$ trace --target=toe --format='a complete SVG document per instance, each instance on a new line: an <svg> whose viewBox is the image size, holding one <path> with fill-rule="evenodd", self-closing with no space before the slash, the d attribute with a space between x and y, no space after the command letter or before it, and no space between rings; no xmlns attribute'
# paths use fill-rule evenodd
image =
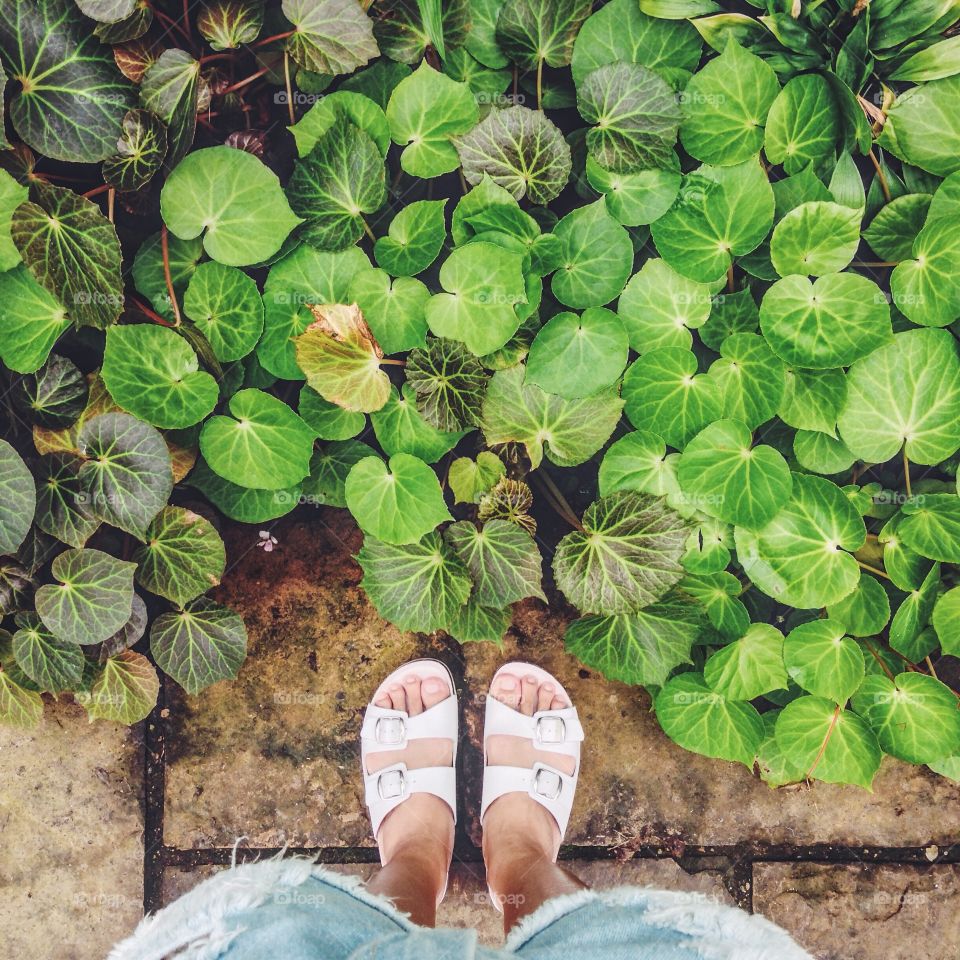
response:
<svg viewBox="0 0 960 960"><path fill-rule="evenodd" d="M424 709L428 709L441 702L449 696L450 692L449 685L439 678L435 677L430 677L423 681L421 685L421 695Z"/></svg>
<svg viewBox="0 0 960 960"><path fill-rule="evenodd" d="M423 703L421 693L421 680L413 674L405 676L403 684L407 703L407 711L410 716L415 716L423 712Z"/></svg>
<svg viewBox="0 0 960 960"><path fill-rule="evenodd" d="M565 709L568 705L562 698L555 696L552 701L550 709L555 710Z"/></svg>
<svg viewBox="0 0 960 960"><path fill-rule="evenodd" d="M380 696L376 698L374 702L376 706L386 709L392 709L392 704L391 699L388 693L385 692Z"/></svg>
<svg viewBox="0 0 960 960"><path fill-rule="evenodd" d="M519 705L521 692L520 682L516 677L509 674L502 674L496 678L491 686L490 695L501 702L513 709L517 709Z"/></svg>
<svg viewBox="0 0 960 960"><path fill-rule="evenodd" d="M403 688L398 684L392 684L388 689L388 693L390 698L393 710L406 711L406 700Z"/></svg>
<svg viewBox="0 0 960 960"><path fill-rule="evenodd" d="M539 685L535 676L528 675L523 678L520 705L519 709L521 713L530 716L536 711Z"/></svg>
<svg viewBox="0 0 960 960"><path fill-rule="evenodd" d="M539 711L553 709L551 705L555 697L555 686L551 683L547 682L540 685L538 692L538 698L536 710Z"/></svg>

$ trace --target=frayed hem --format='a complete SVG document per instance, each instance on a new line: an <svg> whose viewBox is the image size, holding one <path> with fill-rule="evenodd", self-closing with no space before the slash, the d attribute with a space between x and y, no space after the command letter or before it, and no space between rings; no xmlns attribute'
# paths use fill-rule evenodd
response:
<svg viewBox="0 0 960 960"><path fill-rule="evenodd" d="M670 930L689 938L688 944L704 960L813 960L783 929L761 916L749 914L703 894L630 886L623 886L600 891L584 890L548 900L513 929L505 940L506 951L517 951L557 921L592 902L621 906L635 906L642 909L637 925Z"/></svg>
<svg viewBox="0 0 960 960"><path fill-rule="evenodd" d="M217 960L245 928L237 921L237 915L263 905L280 889L299 886L311 879L316 879L347 894L396 922L401 931L413 929L416 925L389 900L366 890L361 878L336 873L316 863L313 857L286 857L282 853L267 860L234 866L204 881L170 905L144 918L130 937L115 946L107 960Z"/></svg>
<svg viewBox="0 0 960 960"><path fill-rule="evenodd" d="M522 946L557 920L575 910L599 898L601 894L593 890L584 889L573 893L559 896L546 901L532 913L521 920L508 934L504 946L507 951L516 951Z"/></svg>

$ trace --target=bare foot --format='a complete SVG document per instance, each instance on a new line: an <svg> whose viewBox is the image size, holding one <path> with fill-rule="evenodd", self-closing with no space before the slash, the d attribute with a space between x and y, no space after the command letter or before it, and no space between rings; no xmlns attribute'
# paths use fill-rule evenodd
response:
<svg viewBox="0 0 960 960"><path fill-rule="evenodd" d="M414 794L387 815L380 828L377 839L385 863L389 863L402 851L409 851L411 846L417 849L418 859L425 859L429 868L436 871L438 893L443 888L452 855L454 836L454 819L449 807L438 797L428 794ZM421 681L412 671L399 683L389 687L385 694L373 702L379 707L405 711L411 716L418 715L451 695L450 685L444 680L433 676ZM405 749L368 754L367 767L371 773L400 762L405 763L408 769L450 766L453 762L453 744L449 738L430 738L410 741Z"/></svg>
<svg viewBox="0 0 960 960"><path fill-rule="evenodd" d="M503 894L506 888L498 881L513 872L518 858L528 861L545 859L552 863L561 840L559 827L549 812L525 793L509 793L497 799L487 810L483 826L483 850L490 886L495 894ZM570 704L550 682L540 683L536 676L500 674L490 688L490 696L530 717L539 710L567 708ZM503 735L491 735L487 741L487 764L530 768L537 760L568 774L574 774L576 760L568 755L536 749L527 738Z"/></svg>

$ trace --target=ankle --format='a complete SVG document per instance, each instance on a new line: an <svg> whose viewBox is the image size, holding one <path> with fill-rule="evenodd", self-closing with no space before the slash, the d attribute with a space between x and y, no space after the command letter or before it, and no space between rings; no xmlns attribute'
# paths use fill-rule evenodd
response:
<svg viewBox="0 0 960 960"><path fill-rule="evenodd" d="M516 829L502 830L491 830L488 825L484 830L483 853L489 886L497 895L508 896L518 892L531 871L543 866L553 864L552 840L546 841Z"/></svg>

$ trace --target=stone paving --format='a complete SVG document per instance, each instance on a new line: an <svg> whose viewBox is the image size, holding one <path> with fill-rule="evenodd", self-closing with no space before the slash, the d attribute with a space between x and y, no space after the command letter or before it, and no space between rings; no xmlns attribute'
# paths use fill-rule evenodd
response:
<svg viewBox="0 0 960 960"><path fill-rule="evenodd" d="M960 785L887 758L872 792L823 785L772 791L741 766L697 757L673 746L659 730L644 692L604 680L563 652L564 607L520 604L503 651L487 644L462 647L446 638L404 634L380 620L359 587L359 535L344 512L320 511L315 518L275 524L278 548L268 554L256 549L257 530L238 526L225 530L231 567L220 597L241 611L250 631L250 656L236 683L221 683L193 699L169 685L152 721L133 729L86 721L83 711L69 703L49 705L45 724L35 732L0 730L0 955L27 960L99 960L139 919L229 863L235 841L241 860L266 855L283 847L316 854L337 868L366 878L377 862L363 808L356 739L363 707L378 679L411 656L437 655L452 667L464 707L463 779L478 784L483 690L494 669L507 658L530 659L555 672L577 702L587 735L579 797L562 856L592 886L630 883L689 890L766 915L785 927L818 958L866 960L903 956L956 960L960 953ZM456 861L441 921L453 925L474 924L488 944L502 939L480 870L476 788L467 790L459 820Z"/></svg>

